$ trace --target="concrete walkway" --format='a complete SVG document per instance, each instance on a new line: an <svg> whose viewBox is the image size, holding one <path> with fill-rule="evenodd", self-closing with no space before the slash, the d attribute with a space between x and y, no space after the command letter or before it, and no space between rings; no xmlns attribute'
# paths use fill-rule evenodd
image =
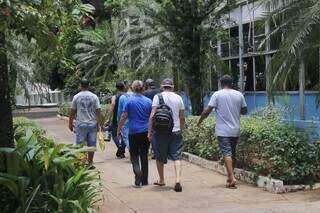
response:
<svg viewBox="0 0 320 213"><path fill-rule="evenodd" d="M107 148L105 152L98 151L95 157L95 165L102 173L102 177L105 183L104 197L104 201L101 205L101 212L106 213L131 213L135 212L152 213L218 213L222 212L235 213L258 213L291 212L316 213L320 212L320 190L314 191L300 192L278 195L266 192L261 189L245 184L240 183L237 190L224 188L226 177L183 161L183 193L176 193L172 189L174 179L173 166L170 162L165 169L165 174L167 186L162 188L151 185L138 189L133 187L133 175L131 165L128 158L120 160L115 158L115 146L111 143L107 143ZM74 140L74 135L67 129L67 122L56 118L45 118L36 120L42 127L47 129L47 134L59 143L72 143ZM149 168L149 184L158 178L154 161L150 161Z"/></svg>

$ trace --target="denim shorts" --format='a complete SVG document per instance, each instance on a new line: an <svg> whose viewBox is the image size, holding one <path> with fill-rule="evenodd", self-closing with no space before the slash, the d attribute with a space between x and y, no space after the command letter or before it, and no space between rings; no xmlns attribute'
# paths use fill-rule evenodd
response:
<svg viewBox="0 0 320 213"><path fill-rule="evenodd" d="M240 137L226 137L218 136L218 141L220 149L223 154L224 157L230 157L235 158L236 150L236 146L238 142L239 138Z"/></svg>
<svg viewBox="0 0 320 213"><path fill-rule="evenodd" d="M96 147L97 135L97 125L95 124L91 124L84 123L80 124L77 124L76 127L76 144L81 144L85 142L87 143L87 146L92 147Z"/></svg>
<svg viewBox="0 0 320 213"><path fill-rule="evenodd" d="M165 164L167 163L167 159L173 160L174 161L181 160L182 158L182 149L183 141L181 132L179 131L180 132L175 132L171 134L159 134L155 133L155 141L153 145L154 145L154 152L156 160L157 160Z"/></svg>

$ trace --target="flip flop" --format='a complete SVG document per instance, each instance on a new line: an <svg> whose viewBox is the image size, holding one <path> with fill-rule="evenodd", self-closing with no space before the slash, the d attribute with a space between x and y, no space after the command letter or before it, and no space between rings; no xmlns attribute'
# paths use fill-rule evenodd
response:
<svg viewBox="0 0 320 213"><path fill-rule="evenodd" d="M153 185L161 186L165 186L167 184L163 183L159 183L159 181L157 181L153 183L155 184Z"/></svg>

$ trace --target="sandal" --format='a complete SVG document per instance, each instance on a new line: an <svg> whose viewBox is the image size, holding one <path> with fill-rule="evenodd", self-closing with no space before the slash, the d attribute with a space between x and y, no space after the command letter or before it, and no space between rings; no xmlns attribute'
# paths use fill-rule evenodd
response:
<svg viewBox="0 0 320 213"><path fill-rule="evenodd" d="M161 183L158 181L157 181L153 183L155 184L153 185L161 186L165 186L166 184L165 183Z"/></svg>

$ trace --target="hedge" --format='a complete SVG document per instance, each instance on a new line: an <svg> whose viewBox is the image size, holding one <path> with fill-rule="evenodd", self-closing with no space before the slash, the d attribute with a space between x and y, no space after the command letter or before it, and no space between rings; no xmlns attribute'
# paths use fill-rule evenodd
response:
<svg viewBox="0 0 320 213"><path fill-rule="evenodd" d="M237 167L256 172L259 175L270 176L284 181L285 184L312 184L320 180L320 142L310 142L306 134L300 131L296 128L281 121L277 116L273 116L269 114L265 114L262 116L255 115L241 118L241 132L240 141L237 147ZM215 118L211 115L203 124L199 129L196 125L198 117L191 117L187 119L186 129L184 132L184 151L200 156L209 160L222 161L222 156L219 150L217 139L214 133Z"/></svg>

